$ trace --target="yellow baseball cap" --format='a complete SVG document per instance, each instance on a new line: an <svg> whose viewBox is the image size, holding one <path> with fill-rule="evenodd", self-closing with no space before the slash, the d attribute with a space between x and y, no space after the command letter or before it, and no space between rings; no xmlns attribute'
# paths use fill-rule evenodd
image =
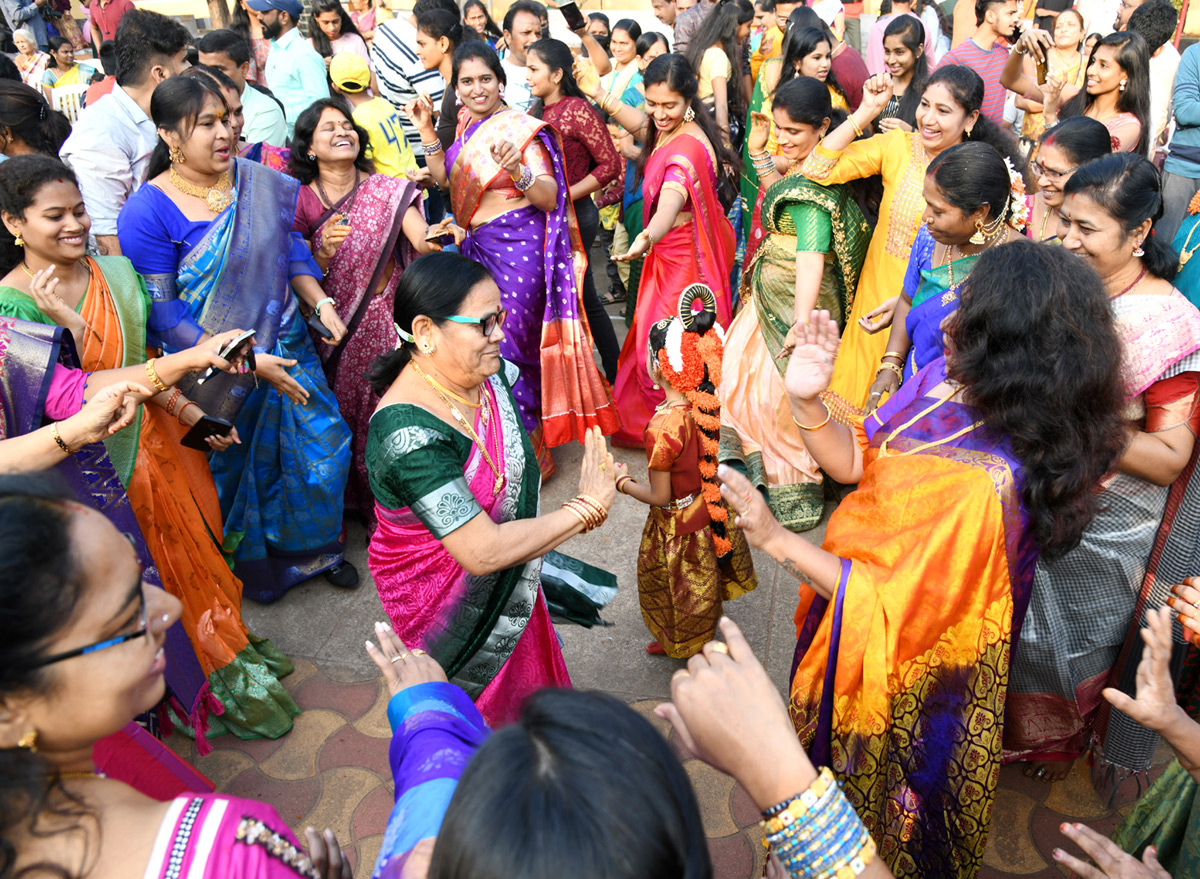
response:
<svg viewBox="0 0 1200 879"><path fill-rule="evenodd" d="M340 89L347 92L361 92L370 86L370 73L366 60L356 53L350 52L340 52L332 56L329 71L331 81Z"/></svg>

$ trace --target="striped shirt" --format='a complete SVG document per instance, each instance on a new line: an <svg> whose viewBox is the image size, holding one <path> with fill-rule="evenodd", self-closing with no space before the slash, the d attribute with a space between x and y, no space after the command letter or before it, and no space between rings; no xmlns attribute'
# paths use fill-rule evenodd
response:
<svg viewBox="0 0 1200 879"><path fill-rule="evenodd" d="M435 108L441 108L446 83L437 69L425 70L416 52L416 27L405 18L393 18L378 24L373 38L372 61L382 96L399 109L421 94L429 94ZM424 156L419 133L416 128L404 113L397 114L406 138L415 156Z"/></svg>
<svg viewBox="0 0 1200 879"><path fill-rule="evenodd" d="M956 64L967 66L976 72L983 80L985 87L984 99L981 108L981 114L1000 126L1004 125L1004 113L1007 91L1000 83L1000 77L1009 55L1009 47L998 41L988 50L981 49L972 39L967 40L955 47L943 57L938 67Z"/></svg>

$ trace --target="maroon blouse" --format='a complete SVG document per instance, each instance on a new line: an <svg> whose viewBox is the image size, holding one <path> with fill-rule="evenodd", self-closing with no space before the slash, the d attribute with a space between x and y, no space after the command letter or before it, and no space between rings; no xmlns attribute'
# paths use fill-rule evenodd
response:
<svg viewBox="0 0 1200 879"><path fill-rule="evenodd" d="M590 173L597 179L602 189L621 175L622 163L606 127L595 109L584 99L573 97L563 97L556 104L544 108L542 118L559 132L563 141L567 180L570 185L576 184Z"/></svg>

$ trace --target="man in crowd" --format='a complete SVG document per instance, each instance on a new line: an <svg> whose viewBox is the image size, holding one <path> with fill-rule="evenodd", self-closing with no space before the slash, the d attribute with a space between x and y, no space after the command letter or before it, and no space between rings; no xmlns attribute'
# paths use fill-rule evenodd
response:
<svg viewBox="0 0 1200 879"><path fill-rule="evenodd" d="M1008 57L1009 47L1005 41L1012 37L1020 14L1020 6L1016 0L975 0L976 31L973 36L954 48L943 57L938 66L960 64L972 68L983 80L986 91L980 113L1002 127L1006 90L1000 83L1000 77Z"/></svg>
<svg viewBox="0 0 1200 879"><path fill-rule="evenodd" d="M526 51L528 47L542 38L542 27L538 5L528 0L517 0L508 9L503 20L502 31L508 49L501 62L507 79L504 89L504 100L508 105L524 112L528 110L532 102L532 96L527 82L526 65Z"/></svg>
<svg viewBox="0 0 1200 879"><path fill-rule="evenodd" d="M287 142L287 128L283 108L279 102L259 87L248 82L250 43L233 30L222 29L208 32L197 45L200 64L219 70L231 79L236 86L242 102L245 121L242 133L246 143L264 143L282 148Z"/></svg>
<svg viewBox="0 0 1200 879"><path fill-rule="evenodd" d="M93 46L98 48L104 41L114 39L119 24L125 14L135 8L132 0L92 0L88 8L90 37Z"/></svg>
<svg viewBox="0 0 1200 879"><path fill-rule="evenodd" d="M865 59L868 71L872 76L884 72L884 33L888 25L900 15L908 15L921 20L913 11L914 0L894 0L891 13L878 17L872 27L868 37L867 53ZM924 51L926 59L934 59L937 35L925 27Z"/></svg>
<svg viewBox="0 0 1200 879"><path fill-rule="evenodd" d="M111 93L82 111L59 155L76 173L98 246L104 254L119 254L116 217L130 194L142 184L150 154L158 141L157 130L149 115L151 95L160 82L183 71L188 65L185 54L192 37L180 23L158 13L136 9L125 14L115 37L116 83Z"/></svg>
<svg viewBox="0 0 1200 879"><path fill-rule="evenodd" d="M1125 31L1132 13L1143 5L1144 0L1121 0L1113 25L1114 31Z"/></svg>
<svg viewBox="0 0 1200 879"><path fill-rule="evenodd" d="M437 9L443 9L457 16L460 12L455 0L417 0L410 15L391 19L377 24L372 50L372 64L381 93L395 108L402 108L420 95L428 95L434 107L441 107L446 83L437 69L425 69L416 51L416 16ZM419 133L406 115L400 114L403 133L418 165L424 168L425 160Z"/></svg>
<svg viewBox="0 0 1200 879"><path fill-rule="evenodd" d="M1148 156L1153 158L1160 141L1165 144L1167 127L1170 120L1170 108L1171 96L1180 62L1180 54L1171 41L1178 22L1178 14L1170 0L1149 0L1135 9L1128 18L1124 29L1141 34L1146 41L1150 57L1149 64L1150 86L1150 135Z"/></svg>
<svg viewBox="0 0 1200 879"><path fill-rule="evenodd" d="M1177 70L1172 98L1172 107L1176 128L1164 166L1163 181L1164 214L1156 225L1156 236L1170 243L1178 232L1186 213L1189 202L1200 189L1200 43L1185 49Z"/></svg>
<svg viewBox="0 0 1200 879"><path fill-rule="evenodd" d="M264 36L270 41L270 50L265 69L265 78L275 96L283 104L288 139L292 136L296 120L301 113L316 100L329 96L324 60L298 30L298 24L303 13L303 7L300 0L246 0L249 8L259 13Z"/></svg>
<svg viewBox="0 0 1200 879"><path fill-rule="evenodd" d="M403 179L409 171L416 171L417 165L403 133L400 115L390 102L381 97L373 97L368 93L371 77L367 61L355 52L339 52L333 56L330 65L330 76L334 89L344 97L352 107L353 122L368 133L371 155L377 172Z"/></svg>

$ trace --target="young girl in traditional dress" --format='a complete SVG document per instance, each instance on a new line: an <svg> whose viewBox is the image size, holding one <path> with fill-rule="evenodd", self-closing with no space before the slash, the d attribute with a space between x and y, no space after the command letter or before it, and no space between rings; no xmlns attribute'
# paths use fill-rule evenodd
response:
<svg viewBox="0 0 1200 879"><path fill-rule="evenodd" d="M647 646L647 652L687 659L713 638L724 603L756 588L757 582L749 549L742 533L731 525L715 479L721 410L716 395L723 351L723 332L716 322L716 299L710 287L694 283L683 291L677 316L657 321L650 329L648 367L651 379L664 390L665 400L658 405L644 433L649 469L649 485L643 485L629 476L626 464L616 464L618 490L650 506L638 558L639 595L644 621L656 640Z"/></svg>

